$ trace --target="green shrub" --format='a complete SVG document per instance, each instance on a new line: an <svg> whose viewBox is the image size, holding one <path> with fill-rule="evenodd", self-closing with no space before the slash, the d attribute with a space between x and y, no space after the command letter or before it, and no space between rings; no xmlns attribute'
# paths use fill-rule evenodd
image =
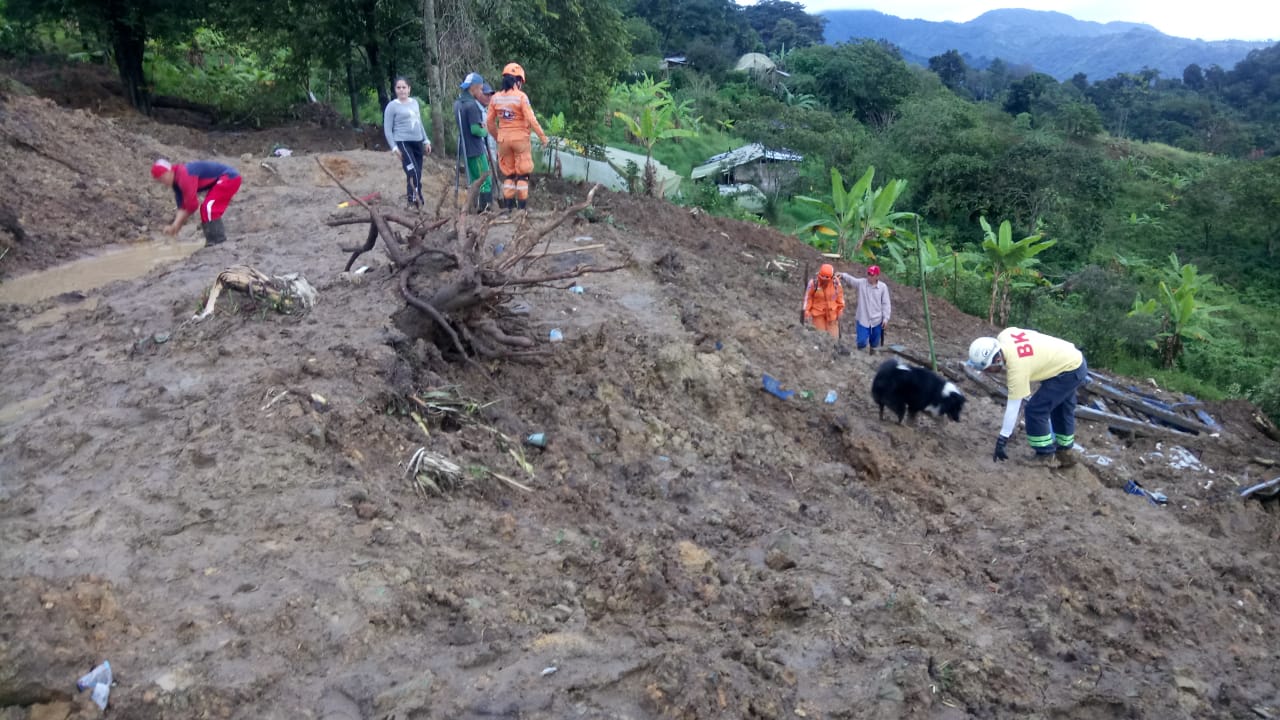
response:
<svg viewBox="0 0 1280 720"><path fill-rule="evenodd" d="M1254 389L1247 394L1248 399L1256 405L1275 423L1280 424L1280 366L1272 369L1270 374Z"/></svg>

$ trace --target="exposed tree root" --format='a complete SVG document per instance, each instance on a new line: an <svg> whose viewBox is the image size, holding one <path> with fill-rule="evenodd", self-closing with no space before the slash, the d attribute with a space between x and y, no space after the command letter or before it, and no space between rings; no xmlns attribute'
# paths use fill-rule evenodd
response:
<svg viewBox="0 0 1280 720"><path fill-rule="evenodd" d="M410 334L430 339L448 358L481 367L475 359L525 360L544 356L548 351L529 333L528 320L509 311L515 296L531 286L562 287L556 284L592 273L612 272L629 266L630 259L604 266L582 264L556 273L538 269L539 261L567 253L602 249L602 244L553 251L550 247L551 233L591 204L600 185L593 187L582 202L568 208L538 228L531 227L526 214L513 219L466 212L474 203L481 179L469 184L465 207L453 217L426 218L367 204L355 196L317 159L322 169L364 212L331 216L325 224L334 227L368 222L369 232L364 245L342 248L351 254L345 269L350 270L358 256L375 248L378 238L399 275L399 291L408 307L420 314L427 323L413 322ZM484 250L491 228L515 222L514 234L503 253L489 258ZM394 227L409 228L409 234L402 239ZM397 312L397 320L409 317Z"/></svg>

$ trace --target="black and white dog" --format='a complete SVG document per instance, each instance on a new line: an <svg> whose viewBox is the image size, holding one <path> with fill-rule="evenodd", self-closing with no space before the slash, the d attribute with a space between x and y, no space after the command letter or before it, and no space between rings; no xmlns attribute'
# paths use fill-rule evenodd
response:
<svg viewBox="0 0 1280 720"><path fill-rule="evenodd" d="M881 420L886 407L897 414L899 425L903 420L904 413L909 413L913 424L917 413L923 410L938 416L945 415L958 423L965 398L955 385L927 368L908 365L896 359L890 359L881 364L872 382L872 397L879 406Z"/></svg>

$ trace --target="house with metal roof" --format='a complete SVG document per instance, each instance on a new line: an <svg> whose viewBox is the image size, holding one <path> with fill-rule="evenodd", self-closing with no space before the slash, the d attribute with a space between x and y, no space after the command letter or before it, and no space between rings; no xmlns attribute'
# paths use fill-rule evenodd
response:
<svg viewBox="0 0 1280 720"><path fill-rule="evenodd" d="M758 186L763 192L769 193L777 191L783 182L795 176L798 172L796 165L804 160L804 156L785 149L767 148L759 143L752 143L712 157L691 171L691 178L695 180L709 178L721 185L732 185L748 183Z"/></svg>

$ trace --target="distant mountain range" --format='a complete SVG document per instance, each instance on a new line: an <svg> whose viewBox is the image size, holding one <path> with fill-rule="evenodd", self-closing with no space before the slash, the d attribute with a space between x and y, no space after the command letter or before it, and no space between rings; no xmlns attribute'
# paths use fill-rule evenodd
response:
<svg viewBox="0 0 1280 720"><path fill-rule="evenodd" d="M954 49L964 56L969 65L982 68L998 57L1010 65L1028 65L1061 81L1083 72L1091 82L1111 78L1122 72L1135 73L1146 67L1158 70L1162 77L1180 78L1185 67L1194 63L1206 68L1216 64L1229 71L1251 51L1272 45L1268 42L1194 40L1166 35L1147 24L1124 22L1099 23L1079 20L1059 12L1018 9L992 10L967 23L905 19L870 10L843 10L820 13L828 20L824 36L827 44L857 39L887 40L900 48L906 60L926 66L928 59Z"/></svg>

